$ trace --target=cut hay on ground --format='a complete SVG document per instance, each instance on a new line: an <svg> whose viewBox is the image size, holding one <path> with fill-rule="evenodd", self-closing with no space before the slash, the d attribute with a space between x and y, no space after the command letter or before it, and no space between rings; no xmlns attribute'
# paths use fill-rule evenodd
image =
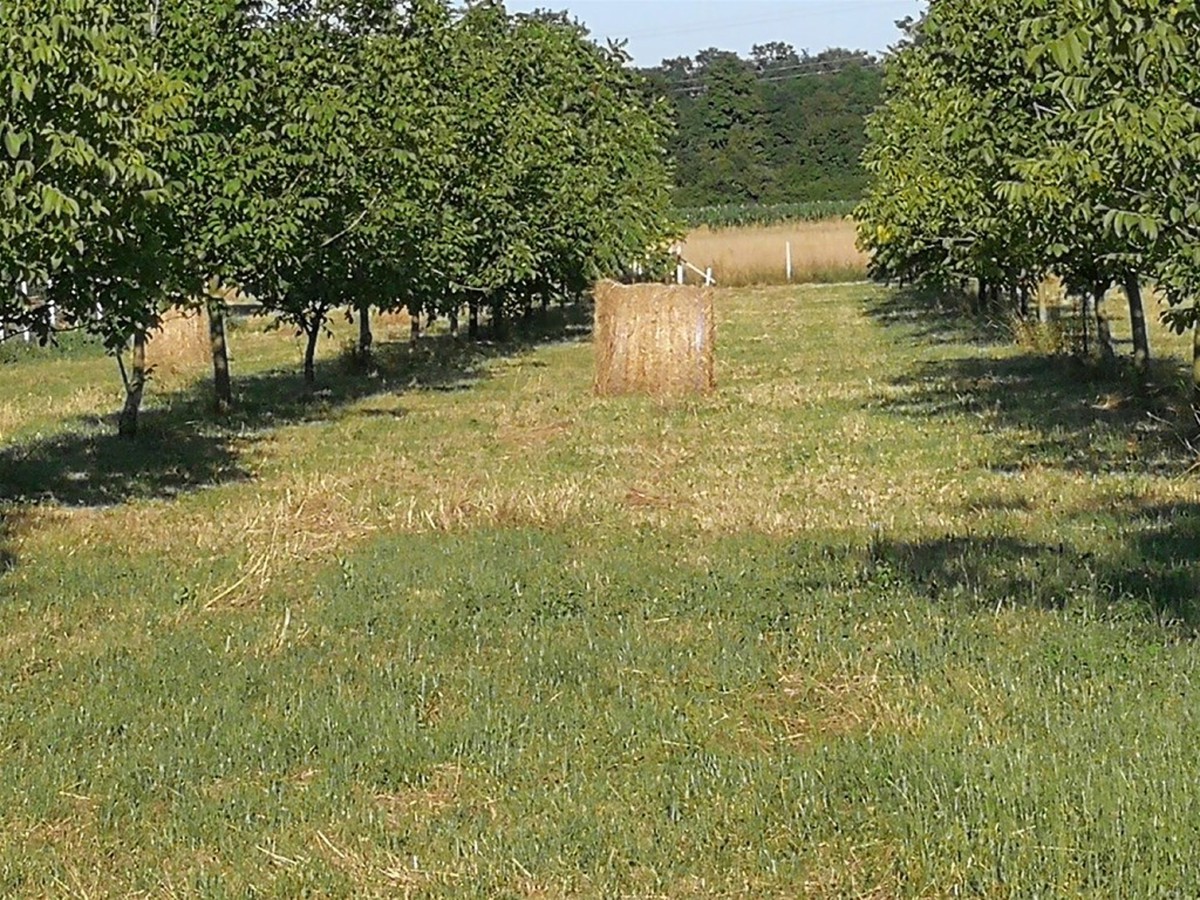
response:
<svg viewBox="0 0 1200 900"><path fill-rule="evenodd" d="M698 287L651 284L627 286L608 281L596 285L595 294L596 393L601 396L631 393L670 395L711 392L715 387L714 356L715 325L712 290Z"/></svg>

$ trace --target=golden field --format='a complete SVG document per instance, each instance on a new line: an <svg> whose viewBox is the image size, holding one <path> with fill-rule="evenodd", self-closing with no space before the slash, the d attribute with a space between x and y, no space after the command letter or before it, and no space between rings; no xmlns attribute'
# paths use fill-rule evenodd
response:
<svg viewBox="0 0 1200 900"><path fill-rule="evenodd" d="M723 286L737 286L783 284L787 282L786 264L787 246L790 241L792 252L792 282L797 283L831 283L862 280L866 277L867 255L856 247L856 224L850 219L834 218L815 222L793 222L770 226L741 227L715 230L704 227L691 231L684 244L684 259L701 270L711 267L717 284Z"/></svg>

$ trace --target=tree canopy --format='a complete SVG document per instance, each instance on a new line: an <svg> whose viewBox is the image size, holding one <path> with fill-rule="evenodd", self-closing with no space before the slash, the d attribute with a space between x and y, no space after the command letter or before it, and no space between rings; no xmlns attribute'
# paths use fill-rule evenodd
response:
<svg viewBox="0 0 1200 900"><path fill-rule="evenodd" d="M534 302L569 296L665 246L674 229L669 213L670 165L663 145L671 128L664 103L653 101L622 50L596 45L582 28L561 15L509 15L501 3L476 3L458 11L446 0L15 0L0 7L0 37L8 73L0 109L0 323L51 331L34 289L57 303L59 324L99 332L115 355L134 347L130 396L140 398L139 357L166 307L207 305L214 322L214 369L221 394L217 346L223 302L206 295L211 284L238 287L308 338L304 372L311 384L316 343L333 311L345 307L365 323L369 308L453 314L465 303L490 310L497 326Z"/></svg>
<svg viewBox="0 0 1200 900"><path fill-rule="evenodd" d="M882 106L871 118L865 162L872 182L859 211L861 244L873 252L874 271L881 277L940 283L978 277L994 301L1001 286L1013 297L1048 271L1060 275L1084 303L1085 320L1095 320L1095 305L1112 283L1124 284L1130 302L1137 360L1143 366L1149 354L1138 284L1147 279L1158 285L1170 307L1167 318L1181 329L1197 322L1196 290L1200 287L1200 127L1200 56L1200 9L1193 0L1089 0L1067 3L1060 0L942 0L910 28L909 39L888 62Z"/></svg>
<svg viewBox="0 0 1200 900"><path fill-rule="evenodd" d="M813 55L797 52L791 45L775 42L755 47L748 59L727 51L707 49L692 57L673 58L643 72L653 91L668 100L677 126L669 144L678 172L675 202L680 207L692 207L752 202L766 204L834 200L855 200L861 196L866 180L858 160L865 145L865 119L879 100L882 78L879 60L863 52L832 49Z"/></svg>

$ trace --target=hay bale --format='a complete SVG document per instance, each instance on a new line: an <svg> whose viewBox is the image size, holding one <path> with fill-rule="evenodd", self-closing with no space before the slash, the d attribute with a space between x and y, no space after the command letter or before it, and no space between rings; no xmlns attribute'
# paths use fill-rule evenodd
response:
<svg viewBox="0 0 1200 900"><path fill-rule="evenodd" d="M595 287L596 394L603 396L630 393L648 393L654 395L673 395L711 392L715 387L715 321L712 290L700 287L652 284L626 285L605 281Z"/></svg>
<svg viewBox="0 0 1200 900"><path fill-rule="evenodd" d="M211 350L208 319L206 312L172 309L163 315L159 329L151 333L147 348L147 362L159 375L187 376L203 374L211 364Z"/></svg>

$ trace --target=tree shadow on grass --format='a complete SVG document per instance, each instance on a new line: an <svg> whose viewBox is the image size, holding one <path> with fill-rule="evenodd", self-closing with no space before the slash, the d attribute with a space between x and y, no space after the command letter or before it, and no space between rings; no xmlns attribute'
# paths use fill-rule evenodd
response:
<svg viewBox="0 0 1200 900"><path fill-rule="evenodd" d="M434 335L413 343L379 343L368 367L345 356L324 358L317 363L317 391L309 392L297 367L235 378L236 410L221 420L212 413L212 384L206 379L142 412L138 436L132 440L117 438L113 418L77 419L66 432L0 449L0 503L17 504L38 502L77 507L116 505L133 499L170 498L206 487L251 479L242 461L247 449L262 433L291 424L335 418L341 408L372 395L401 395L414 391L463 391L486 376L491 359L523 355L546 343L579 340L588 334L589 311L582 305L543 312L507 341L477 341ZM388 409L383 414L399 417L403 411Z"/></svg>
<svg viewBox="0 0 1200 900"><path fill-rule="evenodd" d="M0 452L0 502L21 503L37 502L76 507L115 505L133 499L173 497L205 486L247 479L249 474L240 466L232 435L204 423L188 420L175 408L145 409L136 440L118 438L111 420L77 420L68 432L11 446Z"/></svg>
<svg viewBox="0 0 1200 900"><path fill-rule="evenodd" d="M954 535L922 541L875 540L866 551L863 572L866 581L890 587L900 584L935 602L964 601L982 608L1022 607L1052 610L1081 609L1100 617L1133 614L1149 620L1179 622L1193 630L1200 625L1200 504L1183 502L1127 509L1119 513L1129 525L1123 550L1115 554L1097 554L1061 544L1040 544L1005 535Z"/></svg>
<svg viewBox="0 0 1200 900"><path fill-rule="evenodd" d="M867 314L887 326L902 326L921 343L964 345L962 355L925 361L892 382L890 396L871 405L914 418L968 419L977 422L979 430L1000 435L993 469L1012 472L1035 466L1059 467L1092 474L1110 471L1177 472L1196 461L1189 439L1198 425L1180 387L1186 379L1179 359L1157 359L1146 374L1134 371L1130 361L1121 359L1100 363L1071 356L1016 351L1011 332L1003 323L989 322L970 312L965 297L909 287L894 291L868 303ZM1009 347L1009 353L985 348Z"/></svg>
<svg viewBox="0 0 1200 900"><path fill-rule="evenodd" d="M1000 319L983 317L972 311L972 299L964 292L909 286L884 292L866 302L865 310L869 318L886 327L904 329L915 337L928 343L990 345L1011 339L1011 329Z"/></svg>
<svg viewBox="0 0 1200 900"><path fill-rule="evenodd" d="M1117 471L1177 473L1195 460L1186 438L1188 429L1195 424L1176 390L1173 364L1166 360L1147 378L1137 383L1116 373L1067 357L1019 356L993 358L976 356L928 361L891 383L897 394L881 402L883 408L896 414L919 419L964 419L974 421L980 431L1001 436L992 451L991 468L1001 472L1015 472L1041 466L1094 474Z"/></svg>

